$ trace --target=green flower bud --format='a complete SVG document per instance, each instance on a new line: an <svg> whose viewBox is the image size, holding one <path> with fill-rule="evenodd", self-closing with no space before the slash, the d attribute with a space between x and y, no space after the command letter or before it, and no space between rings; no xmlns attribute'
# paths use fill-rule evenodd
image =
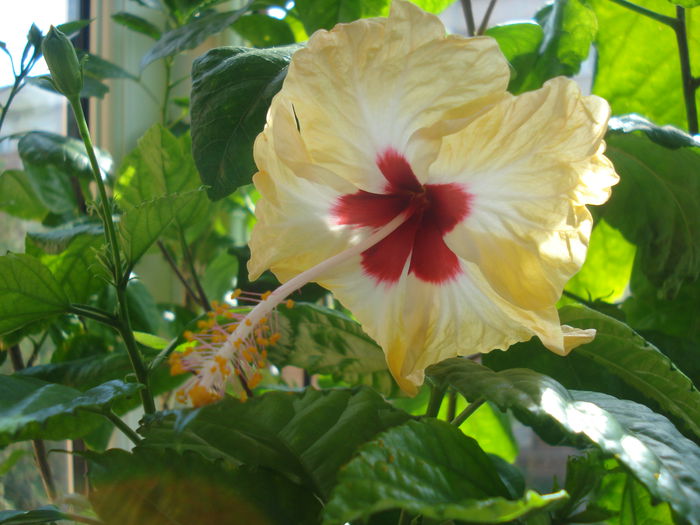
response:
<svg viewBox="0 0 700 525"><path fill-rule="evenodd" d="M78 96L83 86L83 76L82 67L78 59L73 45L64 33L52 26L44 39L42 45L42 51L51 74L52 80L56 89L67 97L71 97Z"/></svg>

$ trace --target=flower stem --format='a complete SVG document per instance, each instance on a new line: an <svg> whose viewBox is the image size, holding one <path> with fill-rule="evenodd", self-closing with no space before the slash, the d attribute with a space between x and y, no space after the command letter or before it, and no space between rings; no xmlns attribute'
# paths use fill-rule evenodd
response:
<svg viewBox="0 0 700 525"><path fill-rule="evenodd" d="M140 392L144 411L148 414L155 413L155 404L150 391L147 369L144 364L134 338L130 323L126 298L126 288L128 283L129 271L122 268L119 246L112 214L112 209L110 204L92 143L88 127L82 107L79 96L67 97L73 110L77 125L91 164L93 174L100 196L100 202L105 230L105 235L111 257L112 273L117 294L119 310L119 319L115 326L122 337L133 369L139 382L145 386Z"/></svg>
<svg viewBox="0 0 700 525"><path fill-rule="evenodd" d="M687 35L686 17L685 8L678 6L676 8L676 16L677 24L674 26L678 47L681 68L683 89L689 133L692 135L698 134L698 115L696 103L695 91L697 87L695 80L692 76Z"/></svg>
<svg viewBox="0 0 700 525"><path fill-rule="evenodd" d="M481 23L476 33L478 35L483 35L488 27L488 24L494 8L496 4L497 0L490 0L490 2L485 13Z"/></svg>
<svg viewBox="0 0 700 525"><path fill-rule="evenodd" d="M475 24L472 5L471 4L471 0L461 0L462 7L465 18L468 36L475 36Z"/></svg>
<svg viewBox="0 0 700 525"><path fill-rule="evenodd" d="M99 413L111 421L114 425L117 428L128 438L136 445L140 444L141 439L136 432L132 429L121 419L111 410L106 410Z"/></svg>
<svg viewBox="0 0 700 525"><path fill-rule="evenodd" d="M428 417L437 417L447 388L435 386L431 384L430 397L428 405L425 416Z"/></svg>
<svg viewBox="0 0 700 525"><path fill-rule="evenodd" d="M458 427L476 411L485 402L485 398L479 398L471 403L458 415L450 421L451 424Z"/></svg>
<svg viewBox="0 0 700 525"><path fill-rule="evenodd" d="M266 316L279 304L286 299L289 295L309 282L316 280L330 269L358 255L380 242L405 222L412 215L412 210L408 210L398 215L394 219L359 243L303 272L283 284L271 293L267 298L256 305L240 323L221 348L217 354L227 359L231 359L235 352L235 342L245 340L262 318Z"/></svg>
<svg viewBox="0 0 700 525"><path fill-rule="evenodd" d="M180 240L184 257L198 293L199 299L198 301L205 310L210 310L211 308L209 301L197 275L193 257L190 250L182 227L178 226Z"/></svg>
<svg viewBox="0 0 700 525"><path fill-rule="evenodd" d="M626 0L609 0L638 13L648 17L671 27L675 27L678 23L676 18L667 16L638 5Z"/></svg>

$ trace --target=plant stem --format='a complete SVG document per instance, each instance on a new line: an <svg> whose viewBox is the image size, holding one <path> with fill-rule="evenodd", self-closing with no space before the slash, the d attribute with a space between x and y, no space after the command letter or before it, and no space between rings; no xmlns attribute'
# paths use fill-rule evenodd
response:
<svg viewBox="0 0 700 525"><path fill-rule="evenodd" d="M167 120L168 114L168 108L171 86L170 82L173 59L172 57L167 57L163 60L165 67L165 84L162 104L161 111L161 121L163 126L168 126Z"/></svg>
<svg viewBox="0 0 700 525"><path fill-rule="evenodd" d="M93 172L93 175L99 191L104 224L105 224L105 236L111 252L113 268L112 270L115 278L115 284L120 282L121 278L121 264L118 244L114 222L112 216L112 210L107 195L100 168L95 154L85 116L80 101L80 97L70 97L69 101L74 113L79 132L86 148Z"/></svg>
<svg viewBox="0 0 700 525"><path fill-rule="evenodd" d="M162 241L157 241L157 244L164 258L183 286L187 295L197 304L201 301L180 271L172 255Z"/></svg>
<svg viewBox="0 0 700 525"><path fill-rule="evenodd" d="M698 134L698 116L695 93L696 88L695 81L692 76L687 35L685 8L678 6L676 8L676 16L677 24L674 26L678 47L681 68L683 89L689 133L692 135Z"/></svg>
<svg viewBox="0 0 700 525"><path fill-rule="evenodd" d="M50 466L48 462L46 450L43 440L31 440L34 454L34 459L37 464L45 491L51 501L55 500L57 494ZM12 345L8 350L14 370L17 372L25 368L24 363L19 345Z"/></svg>
<svg viewBox="0 0 700 525"><path fill-rule="evenodd" d="M479 398L471 403L456 417L451 420L451 424L458 427L469 417L485 402L484 398Z"/></svg>
<svg viewBox="0 0 700 525"><path fill-rule="evenodd" d="M2 109L2 113L0 115L0 130L1 130L10 106L14 98L21 89L22 76L17 76L14 81L13 86L6 102Z"/></svg>
<svg viewBox="0 0 700 525"><path fill-rule="evenodd" d="M457 393L451 388L448 393L448 404L446 418L447 421L451 421L455 418L457 401Z"/></svg>
<svg viewBox="0 0 700 525"><path fill-rule="evenodd" d="M155 413L155 404L150 390L147 370L142 359L131 329L126 298L126 287L128 283L129 272L122 269L119 247L110 204L90 136L86 120L78 96L68 98L75 116L79 131L89 157L95 180L99 191L106 238L112 257L114 284L116 289L119 309L119 318L116 327L123 339L133 369L139 382L145 386L140 392L144 411L148 414Z"/></svg>
<svg viewBox="0 0 700 525"><path fill-rule="evenodd" d="M428 417L437 417L439 412L442 401L446 391L445 387L438 387L431 384L430 397L428 405L425 416Z"/></svg>
<svg viewBox="0 0 700 525"><path fill-rule="evenodd" d="M397 525L410 525L411 521L411 515L403 509L402 509L400 513L399 519Z"/></svg>
<svg viewBox="0 0 700 525"><path fill-rule="evenodd" d="M89 517L67 512L62 512L67 518L73 521L80 523L84 523L90 525L105 525L104 523L98 520Z"/></svg>
<svg viewBox="0 0 700 525"><path fill-rule="evenodd" d="M136 445L140 444L142 440L134 430L132 429L120 418L111 410L98 412L108 419L128 438Z"/></svg>
<svg viewBox="0 0 700 525"><path fill-rule="evenodd" d="M116 289L119 308L119 314L120 320L117 328L123 340L133 369L139 382L145 386L140 392L143 407L146 414L153 414L156 410L154 399L151 393L148 372L136 343L130 323L126 295L126 284L119 284Z"/></svg>
<svg viewBox="0 0 700 525"><path fill-rule="evenodd" d="M676 18L667 16L635 4L627 0L609 0L638 13L653 19L661 23L675 28L678 22Z"/></svg>
<svg viewBox="0 0 700 525"><path fill-rule="evenodd" d="M68 311L78 316L89 318L117 329L118 324L118 320L109 314L98 309L87 306L89 305L72 304Z"/></svg>
<svg viewBox="0 0 700 525"><path fill-rule="evenodd" d="M476 33L478 35L483 35L487 29L490 18L493 10L496 4L497 0L490 0L490 2L485 13L481 23Z"/></svg>
<svg viewBox="0 0 700 525"><path fill-rule="evenodd" d="M198 293L200 305L207 311L211 309L211 307L205 292L197 275L196 269L194 264L194 260L191 253L182 227L178 226L178 228L180 239L184 257Z"/></svg>
<svg viewBox="0 0 700 525"><path fill-rule="evenodd" d="M471 0L461 0L462 7L465 18L468 36L475 36L475 24Z"/></svg>

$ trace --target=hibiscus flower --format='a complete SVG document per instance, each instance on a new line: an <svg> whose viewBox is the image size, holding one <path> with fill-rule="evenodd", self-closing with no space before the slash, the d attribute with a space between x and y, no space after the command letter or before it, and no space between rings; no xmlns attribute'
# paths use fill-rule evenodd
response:
<svg viewBox="0 0 700 525"><path fill-rule="evenodd" d="M388 18L364 19L313 34L306 47L294 54L284 85L271 104L265 129L256 140L254 154L259 171L253 180L261 195L251 242L250 275L254 279L269 267L283 283L303 272L336 295L384 350L391 373L405 392L414 393L423 380L425 367L447 358L504 348L537 335L549 350L561 355L592 338L594 333L561 326L555 305L567 281L584 262L592 221L586 204L604 204L618 178L603 152L609 109L607 102L595 96L583 96L573 80L554 78L538 90L516 96L508 94L509 67L493 38L448 35L439 19L402 0L395 0ZM322 263L335 256L332 265Z"/></svg>

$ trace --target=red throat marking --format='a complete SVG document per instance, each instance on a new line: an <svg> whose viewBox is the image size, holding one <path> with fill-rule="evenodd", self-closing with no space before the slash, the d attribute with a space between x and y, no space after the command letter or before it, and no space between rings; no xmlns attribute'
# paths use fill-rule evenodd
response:
<svg viewBox="0 0 700 525"><path fill-rule="evenodd" d="M460 261L444 242L443 237L469 215L472 196L457 183L421 185L405 157L393 148L388 148L377 157L376 164L387 181L383 194L378 194L362 191L341 196L332 210L339 224L363 227L380 228L409 208L413 210L410 217L386 238L362 253L362 264L365 272L381 283L390 284L398 281L409 258L409 271L422 281L438 284L452 280L461 273Z"/></svg>

